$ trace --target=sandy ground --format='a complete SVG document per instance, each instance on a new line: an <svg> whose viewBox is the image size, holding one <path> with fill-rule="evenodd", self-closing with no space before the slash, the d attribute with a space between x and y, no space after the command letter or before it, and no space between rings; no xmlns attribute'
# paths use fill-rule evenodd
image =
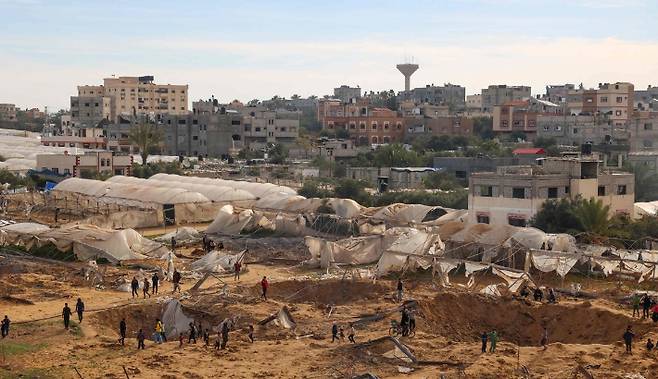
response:
<svg viewBox="0 0 658 379"><path fill-rule="evenodd" d="M405 277L405 298L418 300L416 336L399 338L423 362L411 363L387 354L395 351L392 341L361 344L387 335L391 320L400 316L395 313L357 328L357 346L345 341L331 343L330 327L334 321L344 326L362 316L378 313L400 305L391 298L396 280L373 281L340 277L329 280L319 280L321 273L282 265L250 264L240 280L209 278L199 291L187 296L195 280L184 279L181 301L185 312L204 325L213 326L226 317L238 317L237 328L232 332L227 350L214 350L215 332L211 336L211 346L173 342L158 345L147 340L145 350L136 350L136 328L143 327L152 330L153 320L161 314L161 300L171 295L171 283L163 282L160 295L145 299L132 299L128 293L113 290L112 283L121 276L133 276L135 268L105 266L105 281L101 287L92 287L81 278L82 263L65 264L25 259L0 258L0 318L6 313L13 321L10 336L0 342L0 378L30 377L39 378L237 378L348 378L368 372L383 378L506 378L630 378L633 373L648 378L658 378L657 352L646 352L643 346L647 338L658 339L655 323L630 317L630 310L615 301L616 283L575 278L589 291L601 291L603 299L589 300L561 298L559 304L544 304L507 298L492 299L457 289L436 289L428 276ZM83 322L66 331L59 316L65 301L72 307L78 297L85 301L87 310ZM298 326L294 332L270 323L260 327L256 323L284 307L288 306ZM479 334L497 329L501 339L495 353L481 354ZM627 325L632 325L637 337L634 355L626 355L620 338ZM260 300L258 282L265 274L272 282L269 301ZM118 323L123 316L127 319L129 336L124 347L118 344ZM538 346L545 326L549 331L549 345L546 350ZM247 340L245 327L256 324L254 344ZM481 277L480 284L496 279ZM453 283L464 282L456 277Z"/></svg>

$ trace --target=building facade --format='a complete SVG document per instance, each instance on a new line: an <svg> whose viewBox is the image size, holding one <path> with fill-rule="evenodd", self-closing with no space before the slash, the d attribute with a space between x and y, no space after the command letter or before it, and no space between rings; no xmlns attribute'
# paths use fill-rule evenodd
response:
<svg viewBox="0 0 658 379"><path fill-rule="evenodd" d="M618 82L616 83L600 83L597 89L586 89L580 88L569 91L567 97L567 108L569 113L573 115L604 115L608 117L614 126L625 126L633 116L634 104L634 88L633 84L625 82Z"/></svg>
<svg viewBox="0 0 658 379"><path fill-rule="evenodd" d="M42 135L41 142L43 146L63 147L70 148L93 149L107 149L107 139L104 131L102 128L94 127L79 127L69 129L65 132L49 135Z"/></svg>
<svg viewBox="0 0 658 379"><path fill-rule="evenodd" d="M428 85L424 87L415 88L407 92L408 91L401 92L399 96L399 101L409 100L419 104L425 103L435 105L444 105L456 110L464 109L466 105L466 101L465 88L459 85L448 83L442 86Z"/></svg>
<svg viewBox="0 0 658 379"><path fill-rule="evenodd" d="M501 105L493 106L493 131L497 133L503 133L522 132L528 134L532 137L537 131L537 119L539 115L558 114L562 109L555 104L546 101L533 98L522 100L509 101Z"/></svg>
<svg viewBox="0 0 658 379"><path fill-rule="evenodd" d="M318 107L318 119L323 129L335 132L341 130L346 131L352 141L358 146L374 144L386 144L402 141L404 136L404 118L395 111L385 108L373 107L364 102L356 104L345 104L335 100L320 100Z"/></svg>
<svg viewBox="0 0 658 379"><path fill-rule="evenodd" d="M344 103L350 103L355 101L361 98L361 87L351 87L347 85L341 85L340 87L334 88L334 98L338 99Z"/></svg>
<svg viewBox="0 0 658 379"><path fill-rule="evenodd" d="M88 152L84 154L72 154L68 153L60 154L51 154L37 155L37 168L43 170L49 170L58 175L76 177L91 177L96 173L116 175L130 175L133 161L132 156L128 155L118 155L113 152Z"/></svg>
<svg viewBox="0 0 658 379"><path fill-rule="evenodd" d="M405 132L407 137L422 136L472 136L474 123L473 119L460 116L441 116L439 117L405 117Z"/></svg>
<svg viewBox="0 0 658 379"><path fill-rule="evenodd" d="M291 111L284 109L269 110L262 107L244 107L240 109L242 116L243 129L241 135L244 147L254 150L266 148L269 144L279 144L290 145L294 144L299 135L301 111Z"/></svg>
<svg viewBox="0 0 658 379"><path fill-rule="evenodd" d="M501 105L510 102L526 99L531 97L531 88L528 86L518 86L496 85L491 85L487 88L482 90L481 96L482 112L492 112L495 106Z"/></svg>
<svg viewBox="0 0 658 379"><path fill-rule="evenodd" d="M472 94L474 95L470 95L466 96L466 108L467 110L480 111L482 108L482 95L480 94Z"/></svg>
<svg viewBox="0 0 658 379"><path fill-rule="evenodd" d="M188 85L155 84L153 76L143 76L139 77L132 77L104 78L104 85L88 85L78 86L78 97L90 98L107 97L111 98L109 117L110 122L117 122L119 116L146 115L162 115L166 114L181 115L188 113Z"/></svg>
<svg viewBox="0 0 658 379"><path fill-rule="evenodd" d="M470 222L503 225L526 226L540 209L544 202L550 199L573 198L579 196L585 199L595 198L610 206L610 216L620 213L633 215L634 199L634 174L602 170L600 161L574 158L548 158L539 161L542 165L516 166L507 166L499 167L496 172L484 172L472 174L469 181L468 217Z"/></svg>
<svg viewBox="0 0 658 379"><path fill-rule="evenodd" d="M95 127L105 120L105 122L109 122L114 119L113 99L111 96L95 95L85 95L83 96L74 96L70 98L70 106L71 126L74 128L82 128Z"/></svg>
<svg viewBox="0 0 658 379"><path fill-rule="evenodd" d="M0 104L0 121L14 122L17 121L16 114L16 106L13 104L4 103Z"/></svg>

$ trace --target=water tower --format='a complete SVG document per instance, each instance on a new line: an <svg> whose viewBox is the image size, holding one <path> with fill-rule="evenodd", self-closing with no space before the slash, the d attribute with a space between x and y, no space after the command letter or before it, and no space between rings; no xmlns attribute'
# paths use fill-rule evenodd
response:
<svg viewBox="0 0 658 379"><path fill-rule="evenodd" d="M409 91L410 89L410 78L413 73L419 68L418 64L409 63L405 63L403 64L399 64L396 66L399 71L404 75L405 79L405 91Z"/></svg>

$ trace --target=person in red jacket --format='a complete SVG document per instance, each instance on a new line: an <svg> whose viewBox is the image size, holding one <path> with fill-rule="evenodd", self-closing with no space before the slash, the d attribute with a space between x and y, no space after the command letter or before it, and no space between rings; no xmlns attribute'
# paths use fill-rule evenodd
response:
<svg viewBox="0 0 658 379"><path fill-rule="evenodd" d="M267 299L267 292L269 285L269 284L265 275L261 281L262 293L261 298L264 298L266 301Z"/></svg>

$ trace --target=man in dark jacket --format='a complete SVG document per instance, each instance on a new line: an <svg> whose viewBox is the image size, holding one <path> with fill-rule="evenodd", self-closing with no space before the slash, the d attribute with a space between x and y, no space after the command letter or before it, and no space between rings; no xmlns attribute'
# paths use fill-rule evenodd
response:
<svg viewBox="0 0 658 379"><path fill-rule="evenodd" d="M71 309L69 308L68 303L65 303L65 305L63 309L62 314L63 319L65 328L67 330L69 329L70 317L72 313Z"/></svg>
<svg viewBox="0 0 658 379"><path fill-rule="evenodd" d="M650 297L645 293L642 299L642 303L643 309L642 319L650 317L649 312L651 305L652 302Z"/></svg>
<svg viewBox="0 0 658 379"><path fill-rule="evenodd" d="M136 277L133 277L131 284L132 295L133 299L134 299L136 295L138 298L138 291L139 283Z"/></svg>
<svg viewBox="0 0 658 379"><path fill-rule="evenodd" d="M126 332L127 328L125 318L123 318L120 323L119 326L119 330L120 336L119 341L121 345L124 345L125 344Z"/></svg>
<svg viewBox="0 0 658 379"><path fill-rule="evenodd" d="M159 282L160 279L157 273L153 273L155 274L152 277L152 293L154 294L158 294L158 290Z"/></svg>
<svg viewBox="0 0 658 379"><path fill-rule="evenodd" d="M77 301L75 308L76 312L78 316L79 322L81 323L83 319L83 315L85 308L84 302L80 299L82 298L78 298Z"/></svg>
<svg viewBox="0 0 658 379"><path fill-rule="evenodd" d="M631 354L632 354L632 344L634 336L634 334L632 331L631 326L628 326L626 331L623 336L626 348L626 353Z"/></svg>
<svg viewBox="0 0 658 379"><path fill-rule="evenodd" d="M481 351L483 352L481 353L486 353L487 349L487 345L488 335L486 332L483 332L481 336L482 346Z"/></svg>
<svg viewBox="0 0 658 379"><path fill-rule="evenodd" d="M2 320L0 329L1 331L1 335L3 339L8 336L9 332L10 324L11 321L9 319L7 315L5 315L3 320Z"/></svg>
<svg viewBox="0 0 658 379"><path fill-rule="evenodd" d="M181 273L176 270L174 270L173 277L172 276L173 285L173 289L172 293L175 293L177 289L180 294L181 290L180 285L181 277Z"/></svg>

